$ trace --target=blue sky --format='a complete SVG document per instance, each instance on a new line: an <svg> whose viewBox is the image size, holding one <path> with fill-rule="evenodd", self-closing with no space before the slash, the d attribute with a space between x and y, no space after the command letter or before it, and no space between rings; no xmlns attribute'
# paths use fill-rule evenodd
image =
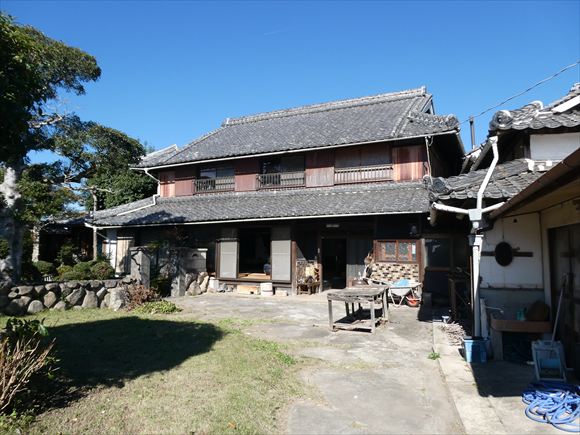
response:
<svg viewBox="0 0 580 435"><path fill-rule="evenodd" d="M18 22L35 26L51 37L80 48L95 56L103 71L101 80L87 86L87 95L80 97L64 96L65 107L81 116L121 130L158 149L176 143L180 146L217 127L226 118L300 105L407 89L425 85L434 96L436 113L454 113L462 120L500 102L580 58L580 1L398 2L253 2L135 1L1 1L1 8L15 17ZM576 67L508 104L507 108L518 107L532 100L550 101L564 94L573 82L580 81L580 69ZM478 142L484 140L492 111L476 120ZM462 135L467 149L470 145L468 124L463 124ZM47 159L46 153L33 157L36 161Z"/></svg>

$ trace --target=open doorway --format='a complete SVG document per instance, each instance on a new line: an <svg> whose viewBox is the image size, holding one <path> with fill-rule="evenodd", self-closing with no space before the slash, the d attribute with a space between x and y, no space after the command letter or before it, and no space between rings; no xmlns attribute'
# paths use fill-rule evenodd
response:
<svg viewBox="0 0 580 435"><path fill-rule="evenodd" d="M346 287L346 267L347 263L346 248L346 239L336 238L322 239L322 268L323 288L342 289Z"/></svg>
<svg viewBox="0 0 580 435"><path fill-rule="evenodd" d="M239 230L239 278L269 279L271 272L271 234L269 228L245 228Z"/></svg>

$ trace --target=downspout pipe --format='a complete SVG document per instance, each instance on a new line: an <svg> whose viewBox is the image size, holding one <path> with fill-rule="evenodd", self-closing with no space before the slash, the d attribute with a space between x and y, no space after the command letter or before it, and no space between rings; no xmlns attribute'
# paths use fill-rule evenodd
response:
<svg viewBox="0 0 580 435"><path fill-rule="evenodd" d="M481 337L481 312L479 292L480 265L481 253L483 242L483 234L481 234L481 226L483 218L483 214L492 211L501 207L504 203L500 203L487 207L483 208L483 196L499 159L499 155L497 145L497 135L488 139L493 152L493 159L478 190L476 204L476 208L470 209L464 209L436 203L432 205L433 209L454 213L468 215L472 225L472 233L470 237L470 244L472 247L472 271L473 333L474 337Z"/></svg>
<svg viewBox="0 0 580 435"><path fill-rule="evenodd" d="M144 168L143 170L145 174L152 178L153 179L157 182L157 192L156 196L159 196L160 194L160 180L155 177L150 173L148 168ZM154 197L154 205L156 205L156 197Z"/></svg>

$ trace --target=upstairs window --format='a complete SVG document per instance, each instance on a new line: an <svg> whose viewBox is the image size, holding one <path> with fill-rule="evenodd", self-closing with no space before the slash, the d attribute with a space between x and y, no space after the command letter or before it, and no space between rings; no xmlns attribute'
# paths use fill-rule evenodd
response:
<svg viewBox="0 0 580 435"><path fill-rule="evenodd" d="M282 173L289 172L303 172L305 167L304 162L304 155L289 155L287 156L274 157L263 160L261 164L261 173L264 174Z"/></svg>

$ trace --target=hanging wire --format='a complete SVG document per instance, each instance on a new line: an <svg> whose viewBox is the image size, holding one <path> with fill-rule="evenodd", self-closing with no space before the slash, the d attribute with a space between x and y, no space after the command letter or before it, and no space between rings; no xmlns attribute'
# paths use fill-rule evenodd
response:
<svg viewBox="0 0 580 435"><path fill-rule="evenodd" d="M580 60L579 60L565 67L548 77L543 79L521 92L508 98L501 102L489 108L474 116L469 117L459 124L463 124L471 119L477 118L495 109L516 98L521 96L535 88L540 85L548 81L553 79L561 74L566 71L579 65L580 64Z"/></svg>

